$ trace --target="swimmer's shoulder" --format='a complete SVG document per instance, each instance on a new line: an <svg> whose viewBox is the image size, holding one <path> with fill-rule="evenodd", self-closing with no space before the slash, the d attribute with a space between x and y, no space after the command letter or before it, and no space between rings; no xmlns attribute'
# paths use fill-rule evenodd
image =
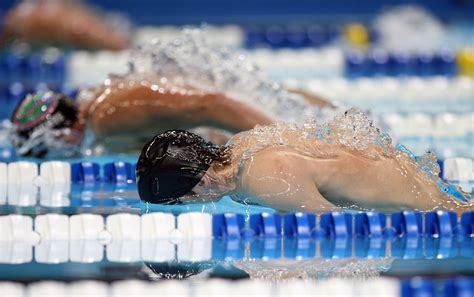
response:
<svg viewBox="0 0 474 297"><path fill-rule="evenodd" d="M258 197L267 197L276 193L284 193L289 185L299 185L311 183L316 179L315 171L318 166L313 161L311 156L302 154L296 148L282 145L280 146L273 146L265 148L257 152L251 157L246 159L240 172L240 187L245 191L252 193Z"/></svg>
<svg viewBox="0 0 474 297"><path fill-rule="evenodd" d="M300 166L306 164L310 161L311 157L303 154L296 148L284 145L277 146L270 146L255 152L251 157L246 159L242 165L245 173L247 173L247 176L262 174L266 174L269 172L286 172L290 170L294 170Z"/></svg>

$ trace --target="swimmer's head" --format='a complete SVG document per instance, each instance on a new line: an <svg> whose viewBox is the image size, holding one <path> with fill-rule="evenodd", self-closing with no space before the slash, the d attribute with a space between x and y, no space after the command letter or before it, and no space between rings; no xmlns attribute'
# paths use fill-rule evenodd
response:
<svg viewBox="0 0 474 297"><path fill-rule="evenodd" d="M188 194L198 185L206 174L212 163L216 161L221 161L223 157L222 148L216 145L206 141L201 137L195 134L181 130L170 130L154 137L150 142L146 144L142 151L137 164L137 182L139 194L142 200L153 203L166 204L180 204L179 198Z"/></svg>
<svg viewBox="0 0 474 297"><path fill-rule="evenodd" d="M77 149L78 144L82 138L82 130L77 129L79 117L79 112L78 108L73 100L65 95L51 91L46 91L27 95L16 107L11 117L11 129L10 138L19 155L37 157L42 157L50 153L64 155L70 154Z"/></svg>

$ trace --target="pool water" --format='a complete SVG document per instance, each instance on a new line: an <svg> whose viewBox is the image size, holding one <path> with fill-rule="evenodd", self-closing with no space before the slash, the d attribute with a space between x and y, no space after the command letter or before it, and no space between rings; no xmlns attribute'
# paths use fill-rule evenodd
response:
<svg viewBox="0 0 474 297"><path fill-rule="evenodd" d="M315 214L295 213L279 213L268 207L239 204L226 195L219 202L182 205L159 205L141 202L137 194L134 169L138 156L134 154L113 154L62 160L54 165L43 160L16 157L9 144L5 120L18 101L29 91L48 88L62 91L72 96L78 92L76 87L100 84L110 72L123 73L128 61L123 53L88 53L82 52L58 53L54 60L47 63L41 54L24 55L5 51L0 57L0 296L134 296L157 295L210 296L237 295L280 296L301 295L350 296L474 296L474 211L458 215L448 212L432 212L425 214L409 210L392 214L352 211ZM408 58L398 49L387 50L375 47L365 51L351 47L337 38L344 34L339 28L335 36L327 26L306 27L308 34L277 26L260 27L241 32L244 37L236 47L246 47L248 59L267 69L269 77L287 85L313 92L325 98L370 111L375 121L393 135L395 143L403 143L417 156L430 149L437 153L442 170L439 177L462 187L464 191L474 193L473 157L474 115L474 78L456 75L466 66L456 60L456 56L472 34L471 25L450 29L458 35L444 38L448 47L433 52L427 57L417 52ZM11 178L14 166L17 174ZM371 39L376 37L370 28Z"/></svg>

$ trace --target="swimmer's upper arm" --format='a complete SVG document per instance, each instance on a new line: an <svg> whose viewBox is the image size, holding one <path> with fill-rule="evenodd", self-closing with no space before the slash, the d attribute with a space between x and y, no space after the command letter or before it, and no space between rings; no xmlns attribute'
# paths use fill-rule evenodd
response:
<svg viewBox="0 0 474 297"><path fill-rule="evenodd" d="M262 186L268 184L264 181L277 179L288 180L298 181L299 184L308 179L308 176L304 174L305 170L304 169L305 165L299 157L293 151L282 146L267 148L254 154L254 155L245 162L242 172L242 183L252 188L253 191L262 192ZM275 183L269 182L271 184L270 189L277 190L273 187Z"/></svg>
<svg viewBox="0 0 474 297"><path fill-rule="evenodd" d="M257 203L270 206L279 210L296 211L308 211L317 212L335 208L335 206L322 196L314 180L311 166L308 166L308 157L302 155L295 150L291 148L283 146L279 146L265 149L257 153L245 163L242 172L242 186L249 192L257 196Z"/></svg>
<svg viewBox="0 0 474 297"><path fill-rule="evenodd" d="M210 120L210 124L216 127L225 129L234 133L247 130L254 128L258 124L270 124L274 122L274 119L254 106L232 98L222 93L212 93L204 96L203 108L207 108L207 113Z"/></svg>

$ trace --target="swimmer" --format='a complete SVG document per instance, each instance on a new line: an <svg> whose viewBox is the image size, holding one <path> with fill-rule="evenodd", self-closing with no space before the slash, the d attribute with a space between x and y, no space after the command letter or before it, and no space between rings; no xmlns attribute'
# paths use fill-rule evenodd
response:
<svg viewBox="0 0 474 297"><path fill-rule="evenodd" d="M87 49L100 49L119 50L128 47L128 38L121 32L116 31L108 25L104 23L103 19L97 15L90 9L81 4L76 1L65 1L38 0L36 1L23 1L7 12L4 22L4 28L0 35L0 43L5 43L15 38L19 38L35 44L40 44L68 46Z"/></svg>
<svg viewBox="0 0 474 297"><path fill-rule="evenodd" d="M28 95L17 107L11 117L11 139L20 155L40 157L64 153L63 147L68 147L68 154L78 153L81 147L95 147L87 152L96 154L105 149L109 152L139 151L150 135L172 129L198 129L205 137L218 143L226 143L230 135L251 129L258 124L264 125L279 121L299 122L306 117L322 117L323 109L318 105L326 105L331 110L332 105L309 94L302 95L294 91L288 91L280 85L267 79L242 57L228 54L204 44L202 36L191 30L172 42L153 46L133 55L130 72L122 76L111 76L98 88L81 90L76 102L52 91ZM62 117L68 124L51 125L47 123L58 104L58 100L68 101L68 106L74 106L69 115ZM200 59L213 61L201 67ZM142 62L153 57L155 61ZM200 54L193 53L198 47ZM226 68L221 67L226 62Z"/></svg>
<svg viewBox="0 0 474 297"><path fill-rule="evenodd" d="M341 209L377 210L388 212L406 209L425 211L442 209L460 212L473 209L472 195L465 193L441 181L438 177L439 169L434 154L428 154L416 160L405 147L393 147L390 137L382 132L359 110L351 109L342 115L322 124L310 121L303 125L279 123L266 126L258 126L252 130L235 135L227 145L221 146L207 142L197 135L185 131L173 130L156 135L143 149L137 164L137 178L139 194L142 200L153 203L172 204L215 201L226 194L238 202L268 206L280 211L299 211L316 213Z"/></svg>

